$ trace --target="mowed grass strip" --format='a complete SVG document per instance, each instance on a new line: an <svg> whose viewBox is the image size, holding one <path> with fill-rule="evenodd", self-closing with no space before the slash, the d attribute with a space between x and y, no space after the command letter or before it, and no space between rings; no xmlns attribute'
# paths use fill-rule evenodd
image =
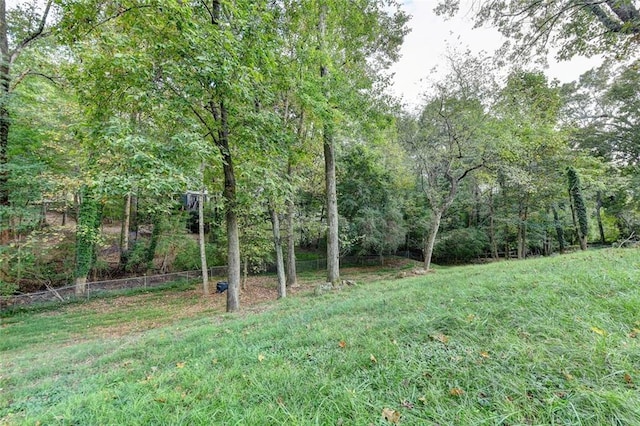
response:
<svg viewBox="0 0 640 426"><path fill-rule="evenodd" d="M0 352L0 424L248 424L327 424L504 425L536 424L589 425L640 425L640 252L631 249L594 251L550 258L443 269L425 276L388 281L364 282L354 288L317 297L305 295L276 302L266 312L235 315L203 313L198 317L178 320L167 326L110 337L98 337L93 331L113 319L84 311L84 329L78 324L77 309L54 316L46 312L23 313L6 319L0 335L12 342ZM127 329L144 308L144 299L134 315L123 311L110 314ZM81 327L87 338L77 339ZM29 330L23 342L20 335Z"/></svg>

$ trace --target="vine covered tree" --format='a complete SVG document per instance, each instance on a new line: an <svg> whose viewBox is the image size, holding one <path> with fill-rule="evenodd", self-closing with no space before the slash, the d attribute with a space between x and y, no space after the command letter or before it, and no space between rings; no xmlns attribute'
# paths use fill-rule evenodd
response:
<svg viewBox="0 0 640 426"><path fill-rule="evenodd" d="M572 167L568 167L567 172L568 182L570 198L576 215L578 224L577 231L580 243L581 250L587 250L588 226L588 215L580 184L580 180L576 170Z"/></svg>

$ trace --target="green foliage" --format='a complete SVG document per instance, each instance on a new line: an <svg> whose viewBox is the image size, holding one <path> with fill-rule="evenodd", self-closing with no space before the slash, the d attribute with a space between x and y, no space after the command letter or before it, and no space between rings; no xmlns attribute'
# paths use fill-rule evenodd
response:
<svg viewBox="0 0 640 426"><path fill-rule="evenodd" d="M14 294L17 289L18 291L18 286L17 284L0 280L0 297L4 296L8 296Z"/></svg>
<svg viewBox="0 0 640 426"><path fill-rule="evenodd" d="M384 169L381 155L360 145L356 145L347 151L341 159L339 168L340 172L337 185L339 213L345 222L342 226L344 235L340 238L355 242L349 251L358 254L377 254L394 252L405 240L406 231L401 209L403 200L401 199L402 193L394 181L391 171Z"/></svg>
<svg viewBox="0 0 640 426"><path fill-rule="evenodd" d="M476 228L462 228L443 233L435 245L434 250L434 258L437 263L464 263L469 262L482 256L488 252L489 248L489 241L487 235L483 230Z"/></svg>
<svg viewBox="0 0 640 426"><path fill-rule="evenodd" d="M200 248L196 240L184 236L181 241L172 264L172 269L176 271L184 271L197 270L201 269L200 258ZM205 248L207 259L207 265L210 267L226 264L226 252L221 244L206 243Z"/></svg>
<svg viewBox="0 0 640 426"><path fill-rule="evenodd" d="M96 259L96 246L100 241L100 234L101 214L99 204L91 190L85 187L83 190L83 194L78 216L78 221L76 229L76 259L75 277L80 278L87 277Z"/></svg>
<svg viewBox="0 0 640 426"><path fill-rule="evenodd" d="M630 1L595 3L585 0L570 1L564 0L552 0L542 3L528 0L487 1L475 8L475 26L495 26L508 40L502 48L510 53L510 59L517 61L528 59L536 54L545 58L551 46L558 49L558 59L568 59L577 55L590 56L603 53L618 58L628 56L632 56L638 42L635 36L640 30L640 25L637 19L639 13L637 3ZM459 12L461 0L442 0L436 9L437 14L454 15Z"/></svg>
<svg viewBox="0 0 640 426"><path fill-rule="evenodd" d="M68 285L73 277L74 266L73 262L75 246L75 240L73 234L66 230L55 226L51 226L32 232L20 242L15 242L0 248L0 278L8 287L26 293L44 289L45 282L55 287Z"/></svg>

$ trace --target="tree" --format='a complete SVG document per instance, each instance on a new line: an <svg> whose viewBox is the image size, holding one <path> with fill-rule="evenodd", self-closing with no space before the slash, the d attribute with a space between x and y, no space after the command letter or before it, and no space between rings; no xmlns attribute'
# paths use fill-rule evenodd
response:
<svg viewBox="0 0 640 426"><path fill-rule="evenodd" d="M8 157L9 137L11 122L11 94L19 83L28 75L34 72L31 68L22 69L19 75L14 76L14 65L23 52L48 35L49 31L47 26L53 1L48 0L43 10L40 12L34 7L24 9L20 8L12 10L8 15L6 0L0 0L0 208L6 208L10 205ZM0 236L0 240L4 243L8 236L8 226Z"/></svg>
<svg viewBox="0 0 640 426"><path fill-rule="evenodd" d="M578 230L577 228L581 250L587 250L588 226L588 218L587 211L581 189L579 176L573 167L569 167L567 170L568 183L569 187L569 193L578 222Z"/></svg>
<svg viewBox="0 0 640 426"><path fill-rule="evenodd" d="M475 12L475 26L493 25L506 37L514 41L515 45L506 44L513 56L521 57L532 51L545 56L550 45L559 47L558 56L562 59L567 59L575 55L592 55L600 53L611 53L617 56L632 55L637 47L640 31L640 13L636 0L604 1L580 0L553 0L544 2L529 0L512 0L504 1L493 0L479 3ZM450 15L457 13L460 7L460 0L444 0L436 8L437 14Z"/></svg>
<svg viewBox="0 0 640 426"><path fill-rule="evenodd" d="M388 167L389 162L383 161L382 154L377 152L373 146L357 145L349 148L340 160L340 178L337 185L340 215L344 222L343 226L346 230L344 238L354 243L350 251L359 254L381 254L393 252L405 241L406 230L402 212L403 192L392 174L401 175L401 170Z"/></svg>
<svg viewBox="0 0 640 426"><path fill-rule="evenodd" d="M405 136L405 142L414 161L420 184L431 208L431 218L428 236L424 247L425 269L429 269L434 246L443 215L450 207L458 194L462 182L473 172L484 166L489 145L484 129L487 116L482 100L490 99L487 85L491 80L483 70L485 66L482 61L472 58L457 61L450 57L449 62L451 72L442 82L435 85L433 93L427 95L427 102L418 118L413 132Z"/></svg>
<svg viewBox="0 0 640 426"><path fill-rule="evenodd" d="M562 188L559 184L564 164L569 155L566 134L556 129L561 100L558 88L549 83L542 73L536 72L514 71L510 75L505 86L500 93L500 98L494 109L497 116L500 142L494 167L497 173L502 197L508 197L507 205L515 207L517 235L517 248L518 258L526 257L528 249L527 236L530 217L533 212L546 212L551 205L561 199Z"/></svg>

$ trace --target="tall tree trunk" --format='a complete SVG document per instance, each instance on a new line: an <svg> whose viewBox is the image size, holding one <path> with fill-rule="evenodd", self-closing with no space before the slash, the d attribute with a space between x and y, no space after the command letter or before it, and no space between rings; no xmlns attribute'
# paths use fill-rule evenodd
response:
<svg viewBox="0 0 640 426"><path fill-rule="evenodd" d="M274 245L276 256L276 262L277 278L278 282L277 286L278 294L278 299L286 297L286 281L284 269L284 264L280 232L280 222L278 214L274 206L270 205L269 209L271 217Z"/></svg>
<svg viewBox="0 0 640 426"><path fill-rule="evenodd" d="M205 186L204 188L204 182L198 197L198 210L199 232L199 242L201 266L203 289L203 294L207 297L210 293L209 284L208 269L206 253L205 231L204 220ZM205 162L201 163L201 173L204 175Z"/></svg>
<svg viewBox="0 0 640 426"><path fill-rule="evenodd" d="M296 287L297 285L296 257L295 250L294 216L295 212L295 203L291 200L287 200L287 207L286 221L287 233L287 251L286 274L286 287Z"/></svg>
<svg viewBox="0 0 640 426"><path fill-rule="evenodd" d="M576 214L573 198L572 199L571 193L569 193L570 199L570 207L571 211L574 234L571 243L575 245L576 239L577 238L579 238L579 232Z"/></svg>
<svg viewBox="0 0 640 426"><path fill-rule="evenodd" d="M429 233L425 246L424 254L425 258L424 263L425 270L429 271L430 268L435 241L440 225L443 212L442 210L435 210L431 221Z"/></svg>
<svg viewBox="0 0 640 426"><path fill-rule="evenodd" d="M95 258L95 245L97 237L99 233L100 219L99 206L93 195L87 188L83 188L82 193L77 221L76 239L75 266L74 277L75 275L75 292L77 296L83 296L86 292L86 284L89 273L94 264Z"/></svg>
<svg viewBox="0 0 640 426"><path fill-rule="evenodd" d="M489 232L491 251L492 258L496 261L499 257L497 243L495 227L494 216L494 207L493 192L491 189L489 192Z"/></svg>
<svg viewBox="0 0 640 426"><path fill-rule="evenodd" d="M597 191L597 195L596 214L597 221L601 244L606 244L606 240L604 230L601 214L602 204L602 195L601 191Z"/></svg>
<svg viewBox="0 0 640 426"><path fill-rule="evenodd" d="M139 199L136 195L132 195L130 210L130 230L133 232L134 242L138 240L139 226L138 203ZM131 240L130 243L131 245Z"/></svg>
<svg viewBox="0 0 640 426"><path fill-rule="evenodd" d="M554 224L556 231L557 238L560 254L564 253L566 242L565 244L564 231L562 225L559 219L559 215L555 206L551 206L554 220Z"/></svg>
<svg viewBox="0 0 640 426"><path fill-rule="evenodd" d="M9 173L7 168L8 162L8 138L10 126L10 116L7 104L9 100L11 85L11 61L8 43L9 42L8 27L6 17L6 0L0 0L0 105L0 206L9 206L9 187L8 189Z"/></svg>
<svg viewBox="0 0 640 426"><path fill-rule="evenodd" d="M131 206L132 196L130 192L125 196L124 205L124 211L122 224L121 229L120 257L120 264L123 269L127 261L129 249L129 233L131 214Z"/></svg>
<svg viewBox="0 0 640 426"><path fill-rule="evenodd" d="M225 214L227 234L228 283L227 298L227 312L232 312L237 311L240 307L239 295L240 283L240 270L241 266L240 257L240 249L238 223L236 208L236 182L232 157L229 146L229 132L227 110L224 102L220 102L219 110L221 127L218 133L217 143L222 157L224 176L224 189L223 194L226 204L226 214Z"/></svg>
<svg viewBox="0 0 640 426"><path fill-rule="evenodd" d="M332 132L325 127L324 145L327 210L327 222L328 226L327 235L327 281L336 286L340 284L339 261L339 238L337 198L336 183L335 157Z"/></svg>
<svg viewBox="0 0 640 426"><path fill-rule="evenodd" d="M522 259L526 258L527 252L527 229L526 231L527 213L528 209L526 205L526 200L521 200L519 204L519 214L518 231L517 240L518 238L517 253L518 259Z"/></svg>
<svg viewBox="0 0 640 426"><path fill-rule="evenodd" d="M569 193L572 201L572 205L574 208L574 222L577 217L577 231L580 243L581 250L587 250L588 226L587 210L585 204L581 191L580 184L580 180L576 170L572 168L568 168L567 172L569 187Z"/></svg>
<svg viewBox="0 0 640 426"><path fill-rule="evenodd" d="M329 282L334 286L338 286L340 281L339 266L339 235L336 182L335 159L335 151L332 119L331 114L331 108L329 105L329 93L328 70L327 65L323 63L320 68L320 76L323 82L324 87L323 92L327 107L326 116L324 117L323 134L325 169L327 221L328 228L327 233L327 282ZM321 52L326 51L326 23L327 7L326 3L321 3L320 7L319 26L319 31L320 35L319 46Z"/></svg>

